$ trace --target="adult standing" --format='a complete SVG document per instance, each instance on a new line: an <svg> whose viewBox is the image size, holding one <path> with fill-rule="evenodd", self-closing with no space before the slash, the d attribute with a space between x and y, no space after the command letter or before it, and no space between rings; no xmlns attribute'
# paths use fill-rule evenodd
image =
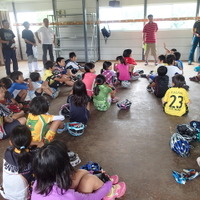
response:
<svg viewBox="0 0 200 200"><path fill-rule="evenodd" d="M8 29L10 28L10 24L9 24L8 20L3 20L2 23L3 28L0 29L0 43L2 43L2 51L4 59L6 71L7 76L9 76L11 74L10 65L12 59L13 65L13 71L18 71L18 64L16 56L16 50L15 39L14 41L15 36L12 30Z"/></svg>
<svg viewBox="0 0 200 200"><path fill-rule="evenodd" d="M37 39L38 39L38 42L42 44L43 54L43 63L44 65L47 61L47 49L49 52L50 59L53 63L54 62L53 49L53 44L55 44L55 35L53 31L49 26L49 20L46 18L43 19L44 26L40 28L39 29L35 34ZM40 33L41 38L40 40L39 35Z"/></svg>
<svg viewBox="0 0 200 200"><path fill-rule="evenodd" d="M193 26L193 36L192 45L189 56L188 63L190 66L194 60L194 53L197 46L199 43L199 49L200 47L200 20L199 20L195 22ZM200 63L200 54L198 59L199 65Z"/></svg>
<svg viewBox="0 0 200 200"><path fill-rule="evenodd" d="M23 23L23 25L25 28L22 32L22 37L24 40L26 44L26 51L28 59L28 61L29 73L34 72L38 72L40 71L38 67L37 57L36 56L33 52L33 48L37 46L36 43L33 32L30 30L29 29L30 25L27 21Z"/></svg>
<svg viewBox="0 0 200 200"><path fill-rule="evenodd" d="M154 58L155 62L155 65L157 65L157 61L156 46L156 33L158 30L158 28L157 23L153 22L153 15L151 14L147 16L149 17L148 18L149 22L144 26L143 31L143 42L146 47L145 48L145 65L148 65L148 58L150 50L151 50L151 53Z"/></svg>

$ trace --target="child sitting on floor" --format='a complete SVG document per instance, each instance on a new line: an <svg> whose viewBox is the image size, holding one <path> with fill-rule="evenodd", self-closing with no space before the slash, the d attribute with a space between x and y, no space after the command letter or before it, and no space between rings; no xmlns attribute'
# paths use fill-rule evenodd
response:
<svg viewBox="0 0 200 200"><path fill-rule="evenodd" d="M76 61L77 61L77 57L75 53L76 52L70 52L69 55L69 59L65 61L66 65L66 68L71 71L72 74L76 74L79 70L83 72L84 71L84 67L80 66Z"/></svg>
<svg viewBox="0 0 200 200"><path fill-rule="evenodd" d="M49 144L47 144L40 149L36 154L33 161L33 170L36 180L33 187L33 190L31 199L34 200L52 199L85 200L101 200L99 199L107 200L111 200L122 197L125 193L126 189L126 184L123 182L115 183L113 186L111 181L104 182L100 180L97 176L91 174L87 171L82 169L75 170L70 164L66 146L63 142L55 140Z"/></svg>
<svg viewBox="0 0 200 200"><path fill-rule="evenodd" d="M175 63L175 56L173 54L169 54L168 56L167 54L166 61L168 65L166 66L167 68L167 74L166 74L169 78L169 82L168 87L172 87L172 77L177 74L182 74L182 70L181 70L174 65Z"/></svg>
<svg viewBox="0 0 200 200"><path fill-rule="evenodd" d="M10 79L6 77L5 77L0 80L0 84L5 88L5 96L4 100L0 101L0 103L4 104L8 108L14 113L18 113L22 111L23 112L22 110L23 106L22 104L17 102L12 96L9 92L8 89L11 87L12 83L11 79Z"/></svg>
<svg viewBox="0 0 200 200"><path fill-rule="evenodd" d="M85 83L88 96L91 97L92 97L93 93L93 89L95 81L95 79L97 75L95 73L95 65L92 63L86 63L85 66L85 72L82 77L82 81Z"/></svg>
<svg viewBox="0 0 200 200"><path fill-rule="evenodd" d="M53 88L58 89L61 85L65 84L71 86L73 86L74 83L69 76L61 73L59 72L61 71L57 70L53 62L51 61L47 61L45 64L45 69L46 69L44 73L44 75L42 79L44 80L42 81L48 81L50 87Z"/></svg>
<svg viewBox="0 0 200 200"><path fill-rule="evenodd" d="M130 80L130 73L129 73L131 70L130 66L126 63L124 58L122 56L118 56L116 59L118 62L119 63L115 65L114 70L118 73L118 77L119 81L126 81Z"/></svg>
<svg viewBox="0 0 200 200"><path fill-rule="evenodd" d="M34 92L35 96L40 96L44 94L46 94L50 96L54 99L55 98L59 95L59 90L57 90L54 88L50 88L47 81L42 81L41 78L40 74L37 72L33 72L30 74L30 78L32 82Z"/></svg>
<svg viewBox="0 0 200 200"><path fill-rule="evenodd" d="M64 116L60 115L57 116L48 114L49 108L49 104L46 98L42 96L38 96L38 97L33 98L30 104L30 108L29 109L30 113L28 114L27 123L28 126L31 130L32 138L32 144L34 144L40 146L53 140L58 129L59 132L65 131L64 125L62 121L64 120Z"/></svg>
<svg viewBox="0 0 200 200"><path fill-rule="evenodd" d="M125 49L123 53L123 57L124 57L126 63L129 64L129 71L131 74L131 76L134 70L135 65L137 65L136 61L131 57L132 55L132 50L130 49Z"/></svg>
<svg viewBox="0 0 200 200"><path fill-rule="evenodd" d="M103 65L103 69L101 69L101 74L105 76L106 80L106 83L113 87L114 87L115 82L116 84L116 80L115 77L116 79L116 74L112 69L112 63L109 61L104 61Z"/></svg>
<svg viewBox="0 0 200 200"><path fill-rule="evenodd" d="M69 96L67 102L69 103L70 117L70 122L80 122L84 124L87 124L89 116L90 104L90 98L87 94L86 87L84 83L80 80L79 80L74 83L72 91L72 95Z"/></svg>
<svg viewBox="0 0 200 200"><path fill-rule="evenodd" d="M0 140L3 139L5 139L9 137L13 129L14 128L18 125L22 124L22 125L26 123L26 118L24 117L13 118L13 113L4 105L0 103ZM4 100L5 96L5 90L3 86L1 84L0 87L0 101ZM16 114L18 114L17 112Z"/></svg>
<svg viewBox="0 0 200 200"><path fill-rule="evenodd" d="M152 92L154 93L156 97L161 98L163 97L168 89L168 86L169 78L166 74L167 72L167 68L164 66L160 66L159 68L158 66L157 73L158 75L154 78L152 83L150 83L147 87L147 91Z"/></svg>
<svg viewBox="0 0 200 200"><path fill-rule="evenodd" d="M30 199L32 186L34 179L31 162L34 155L35 150L30 149L31 140L32 141L30 129L27 126L23 125L18 125L13 129L11 134L10 137L10 145L6 150L4 154L3 163L3 175L2 190L0 191L2 195L5 199L16 199L14 200Z"/></svg>
<svg viewBox="0 0 200 200"><path fill-rule="evenodd" d="M181 55L181 53L176 51L175 53L174 51L175 61L175 66L176 66L181 70L183 71L183 63L180 59Z"/></svg>
<svg viewBox="0 0 200 200"><path fill-rule="evenodd" d="M190 102L189 98L188 93L184 87L185 85L185 79L183 75L179 74L178 74L172 77L172 88L169 88L165 94L165 95L162 100L162 102L164 106L164 112L170 115L178 116L182 116L187 114L188 112L188 105Z"/></svg>
<svg viewBox="0 0 200 200"><path fill-rule="evenodd" d="M95 82L94 93L93 99L94 105L94 106L97 110L104 111L108 110L111 104L111 102L115 102L114 103L117 101L115 97L115 90L114 90L106 83L106 79L104 75L101 74L97 75Z"/></svg>
<svg viewBox="0 0 200 200"><path fill-rule="evenodd" d="M30 95L29 97L30 91L34 90L30 79L24 80L23 73L19 71L16 71L11 73L10 78L11 78L13 82L11 86L8 90L9 92L18 103L26 101L25 100L27 96L29 101L30 97Z"/></svg>

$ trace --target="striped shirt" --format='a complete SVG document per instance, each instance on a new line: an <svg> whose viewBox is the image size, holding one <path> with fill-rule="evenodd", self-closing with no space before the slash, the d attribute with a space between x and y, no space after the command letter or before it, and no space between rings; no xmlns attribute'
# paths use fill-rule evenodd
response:
<svg viewBox="0 0 200 200"><path fill-rule="evenodd" d="M143 29L143 33L145 34L145 43L156 43L156 33L158 29L157 23L152 22L151 24L150 22L146 24Z"/></svg>

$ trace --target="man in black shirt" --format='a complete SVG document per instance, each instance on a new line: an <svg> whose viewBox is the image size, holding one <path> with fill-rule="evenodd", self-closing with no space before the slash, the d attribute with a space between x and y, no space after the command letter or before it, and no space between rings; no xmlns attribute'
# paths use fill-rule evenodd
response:
<svg viewBox="0 0 200 200"><path fill-rule="evenodd" d="M13 32L9 28L10 26L8 20L3 20L2 22L3 28L0 29L0 43L2 43L2 50L5 62L6 72L6 73L8 76L11 74L10 67L10 63L12 59L13 65L13 71L18 71L18 64L16 56L16 50L15 39L14 41L15 36Z"/></svg>
<svg viewBox="0 0 200 200"><path fill-rule="evenodd" d="M193 28L193 35L194 35L192 43L192 48L191 48L189 57L188 64L191 65L193 61L194 57L194 53L197 46L198 44L200 47L200 20L199 20L195 22ZM200 63L200 54L198 59L199 65Z"/></svg>
<svg viewBox="0 0 200 200"><path fill-rule="evenodd" d="M25 28L22 32L22 37L24 40L26 44L26 51L28 59L28 63L29 71L30 73L36 71L34 72L38 72L40 71L38 67L37 57L36 56L33 52L33 48L35 48L37 51L36 43L33 32L30 30L29 29L30 25L29 22L24 22L23 25Z"/></svg>

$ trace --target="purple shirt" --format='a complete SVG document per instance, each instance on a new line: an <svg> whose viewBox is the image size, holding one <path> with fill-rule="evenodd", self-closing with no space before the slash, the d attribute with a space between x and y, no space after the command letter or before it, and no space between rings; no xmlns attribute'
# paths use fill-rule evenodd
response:
<svg viewBox="0 0 200 200"><path fill-rule="evenodd" d="M52 190L48 196L44 196L36 193L38 192L35 191L36 183L36 181L33 186L33 190L31 198L31 200L67 200L100 200L108 194L112 186L112 182L110 181L108 181L98 190L94 192L89 194L85 194L77 192L73 189L68 189L67 192L62 195L61 195L59 190L61 190L55 185L54 185Z"/></svg>
<svg viewBox="0 0 200 200"><path fill-rule="evenodd" d="M106 81L109 85L113 86L113 77L115 76L115 72L111 70L104 70L102 73L102 75L104 75L106 79Z"/></svg>

